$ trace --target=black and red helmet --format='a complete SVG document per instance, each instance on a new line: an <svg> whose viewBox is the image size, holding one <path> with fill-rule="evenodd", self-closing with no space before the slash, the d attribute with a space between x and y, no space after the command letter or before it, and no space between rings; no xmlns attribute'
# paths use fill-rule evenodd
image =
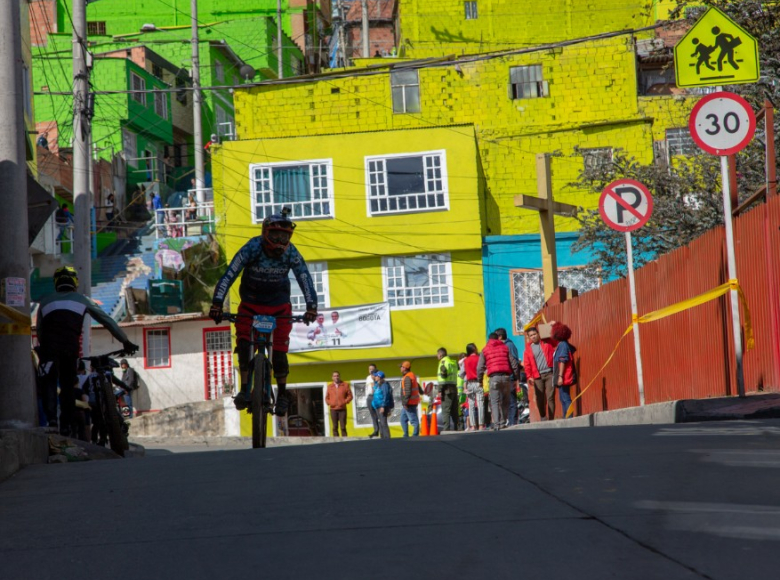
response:
<svg viewBox="0 0 780 580"><path fill-rule="evenodd" d="M289 216L292 212L291 207L283 207L280 213L273 214L265 218L262 223L262 236L264 246L269 250L275 253L280 254L284 252L290 244L290 240L296 226Z"/></svg>

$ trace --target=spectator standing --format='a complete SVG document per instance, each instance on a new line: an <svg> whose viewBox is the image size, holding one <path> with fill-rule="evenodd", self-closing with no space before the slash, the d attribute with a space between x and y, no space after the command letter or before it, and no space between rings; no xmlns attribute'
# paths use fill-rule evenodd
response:
<svg viewBox="0 0 780 580"><path fill-rule="evenodd" d="M469 414L469 431L486 430L486 425L483 407L484 401L484 391L478 377L477 369L479 361L479 355L477 347L474 343L469 343L467 347L466 357L463 361L463 371L465 382L464 389L467 397Z"/></svg>
<svg viewBox="0 0 780 580"><path fill-rule="evenodd" d="M156 222L159 230L164 231L166 219L165 213L163 209L163 205L158 191L154 190L152 194L151 201L152 208L155 212L156 218Z"/></svg>
<svg viewBox="0 0 780 580"><path fill-rule="evenodd" d="M418 379L411 370L411 364L408 360L399 365L402 374L401 385L402 408L400 421L404 438L409 437L408 430L409 423L411 423L413 430L412 436L415 437L419 436L419 427L418 406L420 402L420 392Z"/></svg>
<svg viewBox="0 0 780 580"><path fill-rule="evenodd" d="M560 323L556 323L552 329L552 338L558 342L553 355L553 380L559 392L559 398L561 402L563 417L564 419L572 402L570 394L570 389L577 381L577 374L573 359L576 348L568 342L572 333L569 327Z"/></svg>
<svg viewBox="0 0 780 580"><path fill-rule="evenodd" d="M439 390L442 408L441 413L442 423L443 421L442 431L454 430L457 431L459 418L459 407L457 386L458 368L457 362L447 355L447 351L443 346L437 350L437 357L439 361L439 370L438 374L439 382ZM454 428L451 429L450 420L454 421Z"/></svg>
<svg viewBox="0 0 780 580"><path fill-rule="evenodd" d="M493 431L504 427L508 413L510 389L514 376L519 374L519 362L510 356L508 347L498 339L497 333L490 333L487 344L483 349L478 362L477 372L480 383L484 375L489 376L489 390L492 413Z"/></svg>
<svg viewBox="0 0 780 580"><path fill-rule="evenodd" d="M131 392L138 389L138 376L135 370L131 367L129 365L127 360L123 358L120 362L120 366L122 371L121 381L126 384L130 391L125 391L124 400L129 409L129 418L134 417L134 410Z"/></svg>
<svg viewBox="0 0 780 580"><path fill-rule="evenodd" d="M388 418L392 412L394 405L394 401L392 388L385 380L385 373L378 370L375 376L376 380L376 386L372 405L376 409L379 423L380 438L385 439L391 438L388 423Z"/></svg>
<svg viewBox="0 0 780 580"><path fill-rule="evenodd" d="M369 435L369 439L379 435L379 426L377 412L373 405L373 400L375 384L375 379L377 371L376 365L372 363L368 367L369 374L366 379L365 385L366 393L366 405L369 411L371 417L373 428L373 432Z"/></svg>
<svg viewBox="0 0 780 580"><path fill-rule="evenodd" d="M109 193L107 197L105 202L106 212L106 218L108 223L112 222L114 217L114 211L115 201L113 193Z"/></svg>
<svg viewBox="0 0 780 580"><path fill-rule="evenodd" d="M533 327L526 331L527 342L524 353L524 365L529 387L533 387L538 411L542 421L554 419L555 409L555 388L553 382L553 355L557 343L552 339L541 339L538 329Z"/></svg>
<svg viewBox="0 0 780 580"><path fill-rule="evenodd" d="M517 387L520 380L520 371L513 378L512 384L510 388L508 419L507 426L513 426L517 424ZM519 361L519 354L516 346L511 339L508 338L506 329L502 328L497 328L495 332L500 340L508 347L510 356Z"/></svg>
<svg viewBox="0 0 780 580"><path fill-rule="evenodd" d="M345 382L341 381L340 373L337 371L332 374L332 382L327 385L326 402L330 408L330 412L333 432L333 436L347 436L346 421L347 412L346 409L348 404L352 401L353 397L349 384ZM341 428L341 435L339 435L339 424Z"/></svg>

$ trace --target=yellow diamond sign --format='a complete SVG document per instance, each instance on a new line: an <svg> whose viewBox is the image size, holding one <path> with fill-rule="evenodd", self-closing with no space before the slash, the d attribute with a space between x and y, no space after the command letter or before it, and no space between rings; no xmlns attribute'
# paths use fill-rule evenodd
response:
<svg viewBox="0 0 780 580"><path fill-rule="evenodd" d="M759 58L757 41L740 26L718 9L711 6L707 11L675 46L674 53L677 87L694 87L754 83L759 80Z"/></svg>

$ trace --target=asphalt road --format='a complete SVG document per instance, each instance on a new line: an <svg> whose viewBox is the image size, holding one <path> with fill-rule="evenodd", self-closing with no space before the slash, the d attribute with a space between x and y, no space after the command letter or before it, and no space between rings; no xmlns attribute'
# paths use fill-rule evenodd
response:
<svg viewBox="0 0 780 580"><path fill-rule="evenodd" d="M0 485L0 580L166 579L329 578L348 579L528 578L533 579L777 579L780 567L780 420L765 421L476 433L414 440L362 441L318 445L153 455L139 459L28 467Z"/></svg>

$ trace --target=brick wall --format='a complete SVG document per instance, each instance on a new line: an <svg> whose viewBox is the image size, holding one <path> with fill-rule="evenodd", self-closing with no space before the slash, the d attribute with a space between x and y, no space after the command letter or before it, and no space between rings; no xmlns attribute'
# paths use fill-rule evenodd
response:
<svg viewBox="0 0 780 580"><path fill-rule="evenodd" d="M56 0L37 0L29 2L29 19L31 42L33 46L47 46L47 35L52 32L57 32L57 7Z"/></svg>

